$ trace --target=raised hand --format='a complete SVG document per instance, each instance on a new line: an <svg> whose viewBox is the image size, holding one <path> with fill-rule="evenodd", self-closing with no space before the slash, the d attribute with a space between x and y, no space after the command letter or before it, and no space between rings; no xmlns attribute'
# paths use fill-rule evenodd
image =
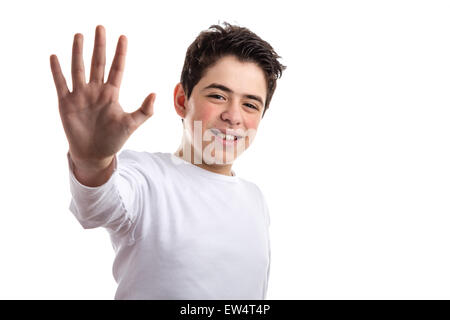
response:
<svg viewBox="0 0 450 320"><path fill-rule="evenodd" d="M50 65L57 92L60 114L65 133L69 143L69 153L76 166L88 169L104 169L112 160L133 132L153 114L153 106L156 96L153 92L145 98L140 108L131 113L124 112L118 101L121 82L124 70L127 44L127 38L123 35L119 37L115 54L107 81L104 83L106 35L104 27L100 25L96 27L94 47L91 66L89 83L86 83L83 56L83 37L80 33L75 34L72 52L72 66L71 70L73 87L71 93L69 90L56 55L50 55Z"/></svg>

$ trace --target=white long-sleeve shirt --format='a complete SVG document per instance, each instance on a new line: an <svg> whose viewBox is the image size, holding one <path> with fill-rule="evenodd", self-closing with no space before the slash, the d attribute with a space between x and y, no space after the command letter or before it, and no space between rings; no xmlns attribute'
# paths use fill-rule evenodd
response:
<svg viewBox="0 0 450 320"><path fill-rule="evenodd" d="M226 176L205 170L168 153L154 153L123 150L115 159L114 172L107 182L97 187L84 186L73 175L73 164L68 153L71 198L70 209L84 228L104 227L108 231L116 254L113 267L113 275L118 285L115 299L265 299L267 290L270 267L269 214L264 197L256 185L236 176Z"/></svg>

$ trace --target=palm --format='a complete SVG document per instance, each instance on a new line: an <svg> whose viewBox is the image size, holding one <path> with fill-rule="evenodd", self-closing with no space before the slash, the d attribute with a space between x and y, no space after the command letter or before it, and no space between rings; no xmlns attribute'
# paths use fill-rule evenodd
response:
<svg viewBox="0 0 450 320"><path fill-rule="evenodd" d="M89 83L85 83L85 75L82 54L82 48L83 40L81 35L75 35L72 56L72 71L73 91L69 92L56 56L52 55L50 61L53 75L58 95L60 115L68 141L71 155L81 160L101 160L112 156L117 153L132 133L146 120L152 115L155 94L148 95L139 109L131 113L124 112L118 101L120 85L124 68L126 51L126 37L120 36L116 51L107 82L103 82L105 65L105 32L102 26L97 26Z"/></svg>
<svg viewBox="0 0 450 320"><path fill-rule="evenodd" d="M77 157L89 159L104 158L116 153L125 142L129 135L129 131L126 126L127 113L125 113L118 102L113 99L114 95L114 89L108 88L107 84L95 85L88 84L83 93L79 94L76 92L70 93L60 105L60 113L63 124L70 146L71 152L76 154Z"/></svg>

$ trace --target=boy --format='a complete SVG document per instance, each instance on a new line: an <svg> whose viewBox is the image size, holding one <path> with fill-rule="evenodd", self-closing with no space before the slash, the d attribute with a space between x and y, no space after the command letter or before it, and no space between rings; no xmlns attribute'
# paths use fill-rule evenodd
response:
<svg viewBox="0 0 450 320"><path fill-rule="evenodd" d="M139 109L131 113L124 112L118 102L119 89L125 62L127 38L120 35L108 79L104 83L105 53L105 29L97 25L89 83L86 83L82 54L83 36L75 33L72 54L72 71L73 91L69 92L56 55L50 55L50 63L58 96L60 114L69 145L68 157L71 197L70 209L84 228L104 227L109 233L116 255L113 267L113 274L118 286L115 299L265 299L270 267L269 216L264 197L256 185L237 177L231 169L233 160L249 146L274 92L277 80L285 68L277 61L279 57L269 44L247 29L225 23L225 27L214 25L201 33L188 48L180 82L174 89L174 104L177 114L181 117L184 129L181 143L175 154L140 152L125 150L116 156L130 135L153 114L154 93L148 95Z"/></svg>

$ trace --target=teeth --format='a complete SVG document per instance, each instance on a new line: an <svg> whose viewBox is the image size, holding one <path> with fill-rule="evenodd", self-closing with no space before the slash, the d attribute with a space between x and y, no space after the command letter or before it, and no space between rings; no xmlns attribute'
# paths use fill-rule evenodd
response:
<svg viewBox="0 0 450 320"><path fill-rule="evenodd" d="M219 131L219 132L216 133L219 137L225 140L232 141L236 140L235 139L235 136L234 135L230 135L224 134L223 133Z"/></svg>

